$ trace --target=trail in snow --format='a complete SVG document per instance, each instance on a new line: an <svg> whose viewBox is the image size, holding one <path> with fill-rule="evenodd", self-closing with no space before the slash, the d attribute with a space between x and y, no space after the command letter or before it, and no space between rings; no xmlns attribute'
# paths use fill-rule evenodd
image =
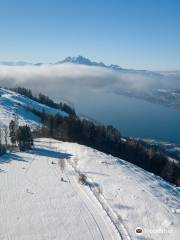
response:
<svg viewBox="0 0 180 240"><path fill-rule="evenodd" d="M179 212L180 206L180 189L166 182L161 178L139 168L134 165L117 158L102 153L93 149L78 144L61 142L61 143L54 141L54 146L58 147L60 151L72 154L71 160L72 165L76 160L77 164L77 168L82 172L90 179L101 187L102 191L101 195L112 210L129 233L132 239L177 240L180 235L180 216ZM143 234L138 234L134 231L139 227L143 229ZM42 144L45 144L44 139Z"/></svg>
<svg viewBox="0 0 180 240"><path fill-rule="evenodd" d="M95 183L89 178L87 180L86 188L84 188L84 193L85 195L85 190L87 191L88 188L88 195L86 192L86 198L90 199L90 196L93 197L93 201L89 202L90 203L89 206L92 206L93 202L100 206L104 211L104 217L108 219L109 221L109 225L113 225L114 226L114 230L111 234L112 237L116 232L116 237L114 238L120 238L124 240L131 240L131 238L127 230L123 224L118 218L114 211L113 210L109 205L105 199L102 193L98 193L97 187L99 186ZM78 168L78 171L72 162L68 161L69 165L73 168L75 174L77 175L80 173L82 174ZM77 182L76 185L80 190L80 185L77 185Z"/></svg>

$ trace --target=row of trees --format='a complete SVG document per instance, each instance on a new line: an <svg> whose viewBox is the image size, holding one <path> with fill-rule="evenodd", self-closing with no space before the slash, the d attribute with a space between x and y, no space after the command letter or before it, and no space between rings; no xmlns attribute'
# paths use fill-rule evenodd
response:
<svg viewBox="0 0 180 240"><path fill-rule="evenodd" d="M67 104L63 102L57 103L55 102L47 96L41 93L40 93L37 95L33 95L31 90L21 87L16 87L18 88L14 88L10 89L12 90L31 99L38 102L53 108L61 110L71 115L76 115L74 108L73 108Z"/></svg>
<svg viewBox="0 0 180 240"><path fill-rule="evenodd" d="M82 144L89 146L101 151L126 160L146 170L154 173L162 177L166 180L177 185L180 185L180 163L170 161L164 154L151 148L146 148L140 141L132 139L128 139L122 140L120 132L112 126L97 125L90 121L84 119L82 120L75 116L63 117L59 115L54 116L43 113L35 111L41 119L45 126L34 133L38 136L49 137L64 141L76 142Z"/></svg>

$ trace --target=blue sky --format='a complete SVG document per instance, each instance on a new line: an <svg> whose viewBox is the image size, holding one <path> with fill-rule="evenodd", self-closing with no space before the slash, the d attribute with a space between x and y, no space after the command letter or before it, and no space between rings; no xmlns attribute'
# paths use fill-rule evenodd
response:
<svg viewBox="0 0 180 240"><path fill-rule="evenodd" d="M180 70L180 1L176 0L73 0L0 0L0 60L21 60L37 62L55 62L67 56L71 56L82 55L98 61L102 61L107 64L114 63L129 68L163 70Z"/></svg>

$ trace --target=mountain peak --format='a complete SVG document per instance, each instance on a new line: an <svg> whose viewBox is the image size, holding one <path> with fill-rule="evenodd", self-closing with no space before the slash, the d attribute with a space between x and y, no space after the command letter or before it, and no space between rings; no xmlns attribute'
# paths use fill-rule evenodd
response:
<svg viewBox="0 0 180 240"><path fill-rule="evenodd" d="M80 55L77 57L70 57L70 56L64 59L62 62L67 62L81 64L88 65L92 65L92 61L89 59Z"/></svg>
<svg viewBox="0 0 180 240"><path fill-rule="evenodd" d="M76 57L71 57L69 56L67 57L63 60L56 63L56 64L67 63L79 64L83 65L94 66L103 67L115 69L115 68L117 69L121 69L120 66L116 65L112 65L114 64L107 66L109 65L106 65L102 62L91 61L91 60L87 58L80 55Z"/></svg>

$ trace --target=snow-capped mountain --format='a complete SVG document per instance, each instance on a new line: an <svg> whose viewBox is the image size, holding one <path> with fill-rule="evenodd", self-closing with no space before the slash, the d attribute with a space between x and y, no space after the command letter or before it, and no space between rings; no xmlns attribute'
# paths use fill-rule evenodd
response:
<svg viewBox="0 0 180 240"><path fill-rule="evenodd" d="M67 63L79 64L84 65L90 66L103 67L112 69L117 70L123 69L118 65L112 64L111 65L107 65L102 62L91 61L91 60L87 58L82 56L77 56L79 57L68 57L63 60L56 63L56 64Z"/></svg>
<svg viewBox="0 0 180 240"><path fill-rule="evenodd" d="M122 67L116 64L112 64L108 65L102 62L99 62L93 61L90 59L86 57L80 55L76 57L73 57L69 56L63 60L57 62L54 64L70 63L83 65L92 66L96 66L100 67L109 68L115 70L119 70L125 72L135 73L148 74L151 76L156 75L160 76L167 75L180 75L180 71L154 71L144 70L128 69Z"/></svg>
<svg viewBox="0 0 180 240"><path fill-rule="evenodd" d="M55 64L68 63L80 64L83 65L94 66L107 67L103 62L97 63L99 62L92 61L89 59L82 56L74 57L70 57L70 56L61 61L59 61Z"/></svg>
<svg viewBox="0 0 180 240"><path fill-rule="evenodd" d="M121 67L117 65L113 64L109 65L105 65L103 62L99 62L93 61L87 58L82 56L72 57L68 56L70 57L66 57L66 58L55 63L50 63L53 64L60 64L69 63L85 65L90 66L95 66L108 68L115 69L121 69ZM1 60L0 65L11 66L24 66L31 65L40 66L44 64L44 63L41 62L37 63L33 63L22 61L15 62L7 61L2 61Z"/></svg>
<svg viewBox="0 0 180 240"><path fill-rule="evenodd" d="M55 63L51 63L51 64L55 64L70 63L86 65L91 66L107 67L116 68L121 68L117 65L113 65L113 64L109 66L105 65L103 62L99 62L91 61L91 60L87 58L82 56L72 57L68 56L70 57L66 57L66 58ZM39 66L45 64L43 63L33 63L22 61L15 62L9 61L2 61L1 60L0 65L13 66L17 66L34 65Z"/></svg>
<svg viewBox="0 0 180 240"><path fill-rule="evenodd" d="M120 71L124 73L136 73L146 75L150 77L162 77L169 76L174 78L175 77L179 77L180 75L180 71L155 71L143 70L129 69L123 68L120 66L116 64L112 64L108 65L102 62L99 62L93 61L90 59L86 57L80 55L76 57L73 57L69 56L64 59L53 63L49 63L50 65L67 64L78 64L88 66L101 67L110 69ZM9 66L29 66L27 65L34 66L38 66L47 65L47 63L40 62L34 63L23 61L19 61L15 62L11 61L2 61L1 60L0 65Z"/></svg>

